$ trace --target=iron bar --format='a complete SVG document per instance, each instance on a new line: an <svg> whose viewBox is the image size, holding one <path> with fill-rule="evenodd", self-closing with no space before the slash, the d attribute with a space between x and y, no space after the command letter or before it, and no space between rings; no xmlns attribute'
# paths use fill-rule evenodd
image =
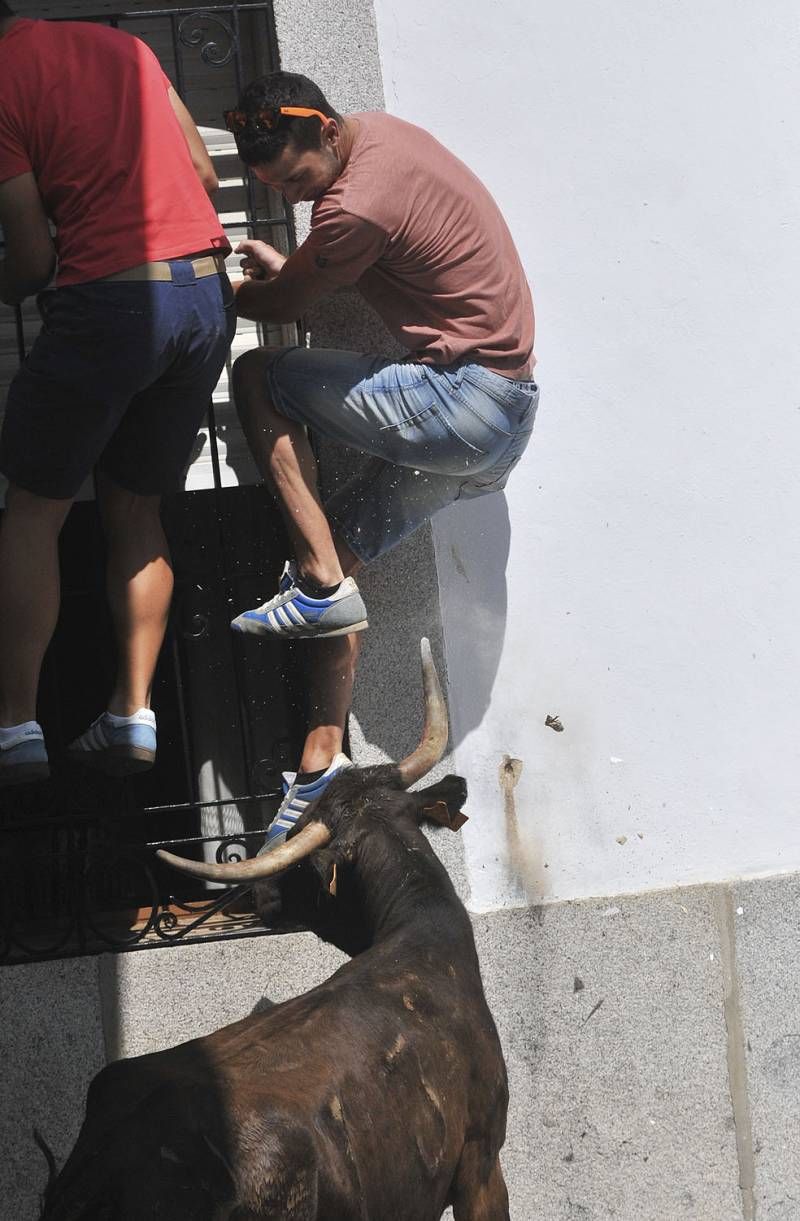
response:
<svg viewBox="0 0 800 1221"><path fill-rule="evenodd" d="M123 813L104 813L103 817L106 824L117 824L129 818L155 814L175 814L235 804L244 804L267 800L275 800L281 796L281 791L276 789L255 794L234 795L202 802L186 802L147 807L137 807L127 810ZM77 825L97 821L99 812L91 810L81 811L71 810L68 815L53 814L47 818L32 822L29 818L24 821L5 823L0 829L0 833L23 832L50 827L65 827L67 817ZM210 839L215 839L220 837L211 835Z"/></svg>
<svg viewBox="0 0 800 1221"><path fill-rule="evenodd" d="M180 838L148 841L145 846L152 849L161 848L171 848L177 846L200 846L216 842L220 843L220 850L225 847L228 841L238 842L256 836L263 836L267 828L262 827L250 830L238 831L227 837L219 834L192 837L182 836Z"/></svg>
<svg viewBox="0 0 800 1221"><path fill-rule="evenodd" d="M179 97L183 100L185 93L181 50L179 44L178 23L178 19L176 14L170 12L170 29L174 62L175 64L175 87Z"/></svg>
<svg viewBox="0 0 800 1221"><path fill-rule="evenodd" d="M224 518L224 511L220 494L222 489L215 413L212 402L209 406L209 438L214 478L215 514L220 551L222 558L222 574L223 588L226 604L230 607L234 602L233 580L229 565ZM239 739L248 781L252 783L253 767L252 737L248 732L249 721L244 695L243 669L240 650L234 648L232 654L236 683L238 710Z"/></svg>
<svg viewBox="0 0 800 1221"><path fill-rule="evenodd" d="M290 223L286 218L274 217L260 218L255 214L251 214L251 218L245 222L247 228L264 227L277 227L290 228ZM242 222L232 221L234 222L221 222L223 229L232 228L240 228Z"/></svg>
<svg viewBox="0 0 800 1221"><path fill-rule="evenodd" d="M20 305L14 306L15 318L15 325L17 340L17 346L20 365L25 358L26 354L24 326L21 307Z"/></svg>
<svg viewBox="0 0 800 1221"><path fill-rule="evenodd" d="M184 774L188 792L196 799L198 791L197 779L188 727L188 720L184 686L177 632L173 630L170 649L172 670L174 676L175 690L178 704ZM145 807L145 812L154 812L154 806Z"/></svg>
<svg viewBox="0 0 800 1221"><path fill-rule="evenodd" d="M143 18L161 18L172 15L177 16L210 13L232 13L235 6L242 12L253 11L262 11L271 15L273 6L271 0L267 2L250 3L242 5L224 4L182 6L157 9L126 10L113 13L81 16L80 21L110 24L114 22L137 20ZM74 16L48 18L54 21L75 21Z"/></svg>

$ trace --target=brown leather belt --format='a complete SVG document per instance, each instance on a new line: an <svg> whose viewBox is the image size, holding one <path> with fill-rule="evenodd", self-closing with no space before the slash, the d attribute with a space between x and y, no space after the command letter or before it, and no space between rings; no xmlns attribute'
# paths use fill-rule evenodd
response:
<svg viewBox="0 0 800 1221"><path fill-rule="evenodd" d="M101 278L104 281L161 281L168 282L173 280L172 269L169 261L156 261L139 265ZM197 257L190 260L196 278L203 278L225 272L225 258L220 254Z"/></svg>

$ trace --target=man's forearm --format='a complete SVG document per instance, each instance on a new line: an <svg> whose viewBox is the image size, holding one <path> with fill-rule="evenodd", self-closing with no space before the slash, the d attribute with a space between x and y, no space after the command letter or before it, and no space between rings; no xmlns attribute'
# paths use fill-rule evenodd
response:
<svg viewBox="0 0 800 1221"><path fill-rule="evenodd" d="M279 276L273 280L265 282L251 279L241 281L236 291L236 306L238 315L249 320L280 324L294 322L298 316L298 311L280 290Z"/></svg>
<svg viewBox="0 0 800 1221"><path fill-rule="evenodd" d="M15 269L9 267L9 259L0 259L0 299L4 304L12 306L20 304L28 297L42 290L51 281L55 263L45 277L39 276L14 274Z"/></svg>
<svg viewBox="0 0 800 1221"><path fill-rule="evenodd" d="M4 257L0 265L0 297L7 304L19 304L27 297L47 286L56 270L57 254L49 223L33 172L27 171L0 183L0 219L5 243Z"/></svg>

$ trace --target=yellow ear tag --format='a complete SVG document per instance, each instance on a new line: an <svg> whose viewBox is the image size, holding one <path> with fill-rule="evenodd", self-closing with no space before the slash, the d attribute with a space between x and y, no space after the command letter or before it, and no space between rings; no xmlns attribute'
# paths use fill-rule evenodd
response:
<svg viewBox="0 0 800 1221"><path fill-rule="evenodd" d="M332 868L331 880L328 887L329 894L335 898L337 894L337 866L334 861Z"/></svg>

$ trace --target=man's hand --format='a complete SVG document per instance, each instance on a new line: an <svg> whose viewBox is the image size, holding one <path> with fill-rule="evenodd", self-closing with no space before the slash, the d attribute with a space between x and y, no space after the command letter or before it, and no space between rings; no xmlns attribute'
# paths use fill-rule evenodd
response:
<svg viewBox="0 0 800 1221"><path fill-rule="evenodd" d="M234 253L243 254L240 264L245 278L260 281L268 281L274 279L280 272L287 258L266 242L254 239L247 239L239 244Z"/></svg>
<svg viewBox="0 0 800 1221"><path fill-rule="evenodd" d="M285 257L264 242L248 241L240 244L237 252L245 254L245 278L237 282L236 295L237 315L251 320L272 323L289 323L301 318L316 301L331 291L330 283L308 256L308 252L303 245L289 257ZM260 270L263 274L260 279L252 273Z"/></svg>

